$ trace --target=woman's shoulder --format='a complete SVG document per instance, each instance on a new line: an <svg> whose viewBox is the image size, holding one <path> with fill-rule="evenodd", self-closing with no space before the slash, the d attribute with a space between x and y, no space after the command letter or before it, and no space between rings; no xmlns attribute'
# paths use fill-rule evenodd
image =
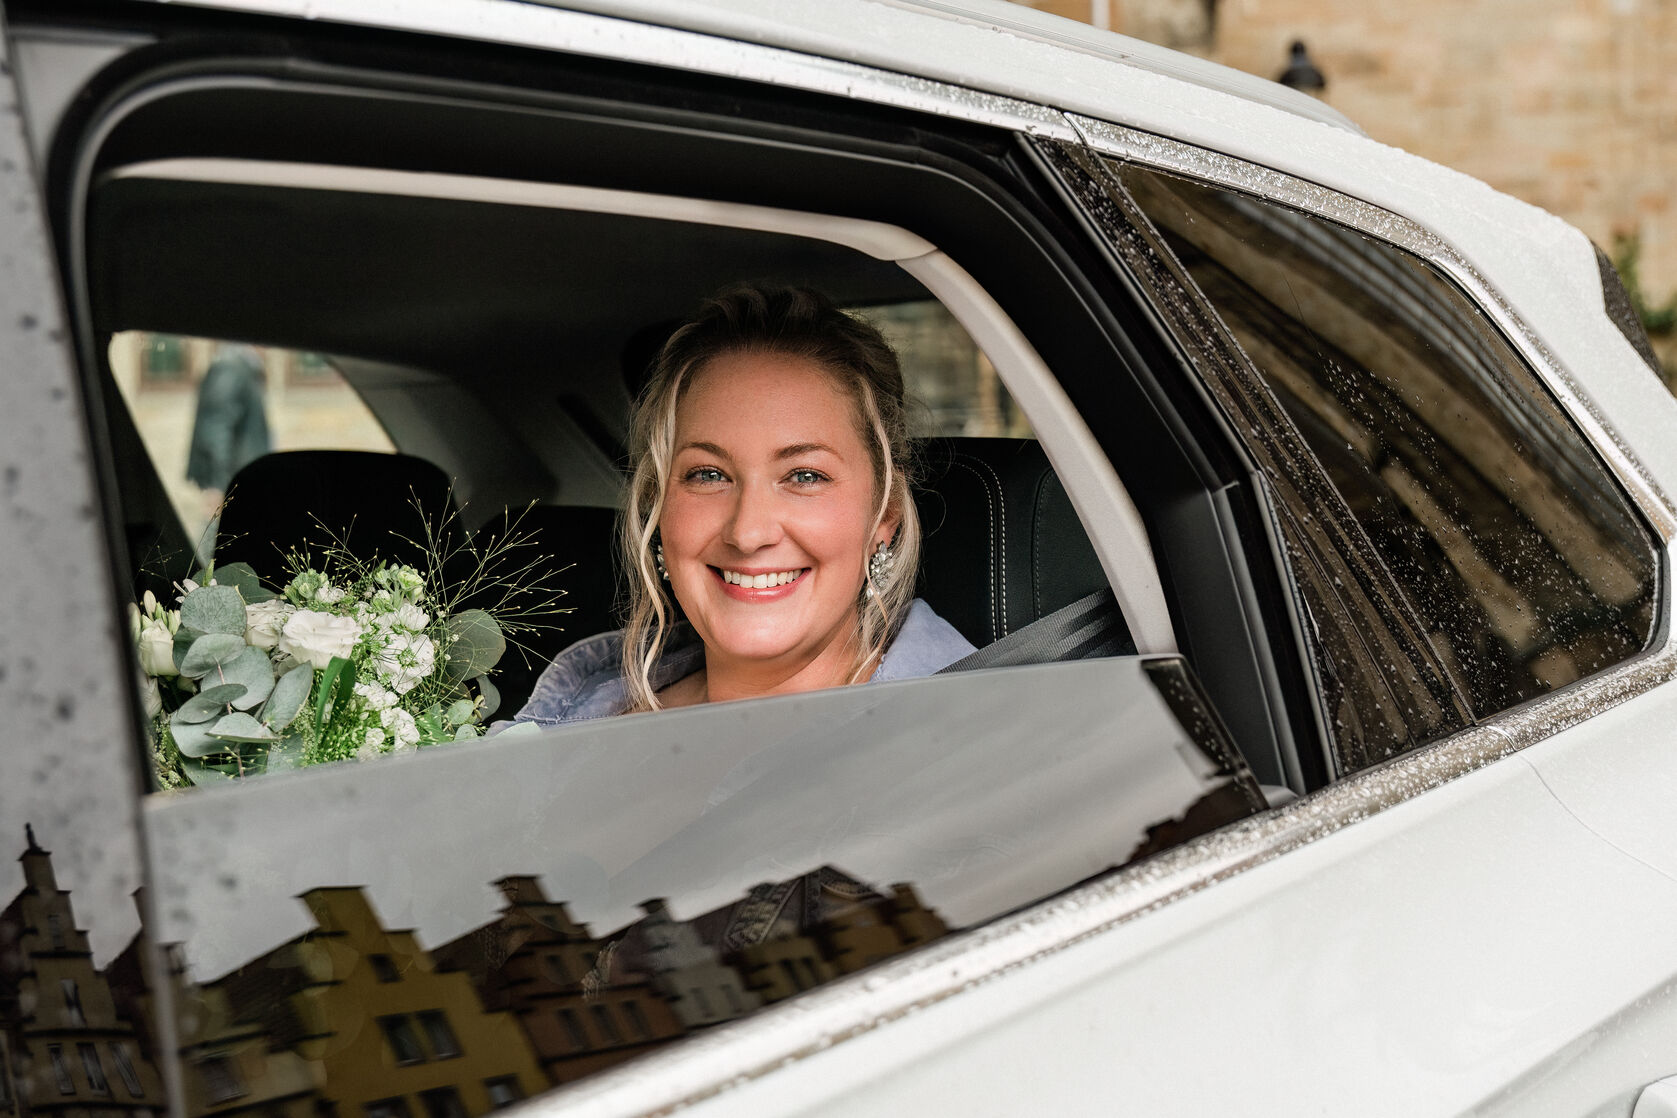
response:
<svg viewBox="0 0 1677 1118"><path fill-rule="evenodd" d="M621 674L623 641L623 630L612 630L579 640L562 651L540 675L527 702L516 716L515 721L553 725L563 722L612 714L622 707L623 695Z"/></svg>
<svg viewBox="0 0 1677 1118"><path fill-rule="evenodd" d="M975 646L922 599L914 599L903 623L869 682L884 682L932 675L975 651Z"/></svg>

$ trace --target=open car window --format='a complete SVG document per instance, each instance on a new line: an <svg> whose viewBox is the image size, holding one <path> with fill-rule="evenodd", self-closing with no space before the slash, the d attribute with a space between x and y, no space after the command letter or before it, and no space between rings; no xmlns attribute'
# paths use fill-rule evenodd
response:
<svg viewBox="0 0 1677 1118"><path fill-rule="evenodd" d="M140 664L159 684L150 721L159 786L144 807L162 913L146 934L168 947L192 1090L205 1099L260 1101L280 1088L239 1053L283 1049L285 1075L322 1078L366 1114L481 1112L641 1054L1021 907L1264 809L1264 792L1178 645L1147 526L1107 451L1006 305L912 223L645 189L295 159L168 155L127 139L93 177L86 216L88 303L108 356L163 335L238 339L273 354L322 353L389 447L312 437L246 463L232 479L210 586L187 585L191 555L168 549L167 500L143 393L111 396L123 504L131 551L165 558L132 571L144 603ZM917 410L924 551L917 594L980 651L948 672L917 679L479 736L485 724L514 715L556 652L621 625L612 515L622 493L627 408L659 340L708 293L738 281L816 286L897 343ZM462 621L528 585L566 610L535 628ZM374 557L354 580L324 575L316 524ZM522 558L459 598L441 592L495 548ZM423 1091L390 1072L450 1062ZM384 563L427 570L425 594ZM326 245L336 261L328 283L311 264ZM309 538L308 571L288 557Z"/></svg>

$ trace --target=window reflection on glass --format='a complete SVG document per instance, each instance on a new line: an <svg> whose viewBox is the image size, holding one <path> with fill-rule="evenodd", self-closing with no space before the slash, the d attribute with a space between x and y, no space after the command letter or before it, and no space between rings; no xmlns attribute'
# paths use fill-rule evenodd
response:
<svg viewBox="0 0 1677 1118"><path fill-rule="evenodd" d="M1341 226L1242 194L1126 165L1120 177L1280 402L1416 614L1471 718L1481 718L1603 669L1641 650L1652 634L1656 562L1646 531L1599 460L1490 322L1456 287L1412 255ZM1377 694L1380 675L1397 669L1372 657L1363 690L1347 685L1336 719L1342 760L1350 769L1371 763L1454 727ZM1346 631L1328 598L1341 590L1311 576L1310 512L1295 510L1295 568L1327 650L1323 673L1331 689L1354 671L1363 639L1353 607Z"/></svg>
<svg viewBox="0 0 1677 1118"><path fill-rule="evenodd" d="M411 1018L406 1014L381 1018L379 1023L383 1030L395 1062L399 1065L423 1062L427 1058L414 1030Z"/></svg>
<svg viewBox="0 0 1677 1118"><path fill-rule="evenodd" d="M94 1044L82 1042L77 1045L79 1055L92 1093L96 1095L109 1095L110 1092L97 1049Z"/></svg>
<svg viewBox="0 0 1677 1118"><path fill-rule="evenodd" d="M925 300L853 309L879 329L899 355L909 400L922 406L911 413L917 437L1033 437L1029 422L1008 393L993 365L963 328L939 301Z"/></svg>

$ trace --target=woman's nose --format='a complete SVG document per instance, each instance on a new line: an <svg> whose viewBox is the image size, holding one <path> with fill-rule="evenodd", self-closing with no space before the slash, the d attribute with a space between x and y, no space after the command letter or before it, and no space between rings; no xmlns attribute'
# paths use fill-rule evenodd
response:
<svg viewBox="0 0 1677 1118"><path fill-rule="evenodd" d="M742 553L753 552L780 542L783 531L773 494L758 486L747 484L739 487L728 522L724 528L724 541Z"/></svg>

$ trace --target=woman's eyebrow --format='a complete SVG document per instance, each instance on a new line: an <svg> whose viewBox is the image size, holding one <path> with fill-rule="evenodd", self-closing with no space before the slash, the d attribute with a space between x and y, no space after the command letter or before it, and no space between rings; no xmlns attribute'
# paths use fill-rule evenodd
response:
<svg viewBox="0 0 1677 1118"><path fill-rule="evenodd" d="M696 450L709 455L724 459L730 458L726 451L714 443L699 441L693 441L685 444L677 450L677 454L690 450Z"/></svg>
<svg viewBox="0 0 1677 1118"><path fill-rule="evenodd" d="M831 447L825 444L814 442L807 442L792 445L782 448L776 453L776 458L781 460L798 457L814 453L825 453L836 457L840 457Z"/></svg>

